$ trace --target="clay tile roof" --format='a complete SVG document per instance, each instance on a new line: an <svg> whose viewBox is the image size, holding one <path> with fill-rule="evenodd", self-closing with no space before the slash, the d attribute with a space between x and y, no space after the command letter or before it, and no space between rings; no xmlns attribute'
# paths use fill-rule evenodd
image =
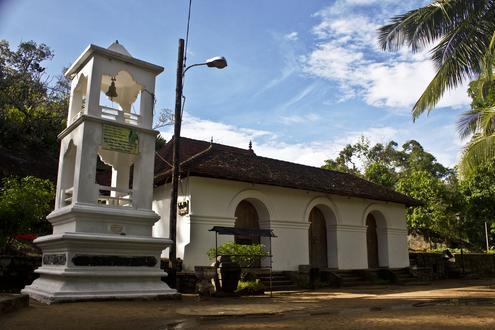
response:
<svg viewBox="0 0 495 330"><path fill-rule="evenodd" d="M368 181L350 174L303 165L279 160L258 156L251 150L241 149L220 144L181 137L181 171L191 176L206 177L285 187L346 196L365 198L375 200L395 202L409 206L416 206L420 204L417 200L388 188ZM155 185L158 186L171 181L172 148L173 144L173 139L158 151L155 160Z"/></svg>

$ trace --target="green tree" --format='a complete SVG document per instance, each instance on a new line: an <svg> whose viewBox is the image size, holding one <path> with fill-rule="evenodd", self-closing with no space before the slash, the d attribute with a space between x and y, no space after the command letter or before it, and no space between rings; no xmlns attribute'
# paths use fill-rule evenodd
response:
<svg viewBox="0 0 495 330"><path fill-rule="evenodd" d="M328 170L333 170L352 174L356 175L360 175L360 172L356 162L361 156L359 152L361 146L357 143L358 144L352 145L348 144L340 151L338 157L333 160L331 159L325 160L325 164L321 167Z"/></svg>
<svg viewBox="0 0 495 330"><path fill-rule="evenodd" d="M386 165L382 163L372 163L365 168L364 175L365 178L370 181L390 188L393 188L397 180L397 175L393 169Z"/></svg>
<svg viewBox="0 0 495 330"><path fill-rule="evenodd" d="M352 145L347 145L339 154L335 160L327 160L322 168L328 168L331 164L336 171L344 168L348 172L362 177L370 181L396 190L417 199L422 202L422 206L409 209L407 216L408 226L411 231L417 232L429 237L441 235L445 240L452 240L458 233L458 225L457 214L462 208L462 199L459 195L459 191L455 171L440 164L433 155L424 150L420 143L414 140L407 141L399 149L397 143L393 141L386 144L379 143L371 146L365 138L361 138L358 142Z"/></svg>
<svg viewBox="0 0 495 330"><path fill-rule="evenodd" d="M460 192L464 199L464 208L462 214L464 226L464 231L467 239L472 243L481 247L485 247L484 222L487 222L491 228L491 241L493 246L495 235L495 159L484 163L477 167L459 182Z"/></svg>
<svg viewBox="0 0 495 330"><path fill-rule="evenodd" d="M49 212L52 210L55 193L54 185L48 180L30 176L20 179L12 177L3 179L0 194L0 251L5 250L7 246L11 243L15 235L19 233L25 233L44 234L48 233L51 227L46 218Z"/></svg>
<svg viewBox="0 0 495 330"><path fill-rule="evenodd" d="M452 170L448 169L438 162L434 156L424 150L420 143L414 140L409 140L401 146L401 150L397 149L398 145L394 140L385 144L378 143L373 146L369 146L369 141L363 136L357 143L346 145L339 153L335 159L326 160L322 168L340 171L360 176L370 181L390 187L393 187L397 181L401 173L419 170L427 172L438 178L445 178L452 174Z"/></svg>
<svg viewBox="0 0 495 330"><path fill-rule="evenodd" d="M479 76L485 69L487 65L492 66L493 43L492 41L495 37L495 2L491 0L436 0L425 6L392 18L391 24L381 27L379 31L379 43L384 50L397 50L402 46L406 45L414 52L418 52L429 46L434 46L431 51L431 57L437 69L436 74L414 106L412 112L414 119L424 112L432 110L446 90L458 87L464 80Z"/></svg>
<svg viewBox="0 0 495 330"><path fill-rule="evenodd" d="M453 232L451 228L455 228L457 222L454 210L449 207L448 192L444 182L431 173L424 170L412 170L402 174L396 185L397 190L422 202L423 205L408 209L407 216L408 227L410 231L417 232L429 237L434 233L440 233L444 237L448 239L453 237L457 232Z"/></svg>
<svg viewBox="0 0 495 330"><path fill-rule="evenodd" d="M65 128L65 123L68 104L69 84L62 76L57 78L55 84L50 84L51 79L45 72L43 63L52 59L53 54L49 47L43 44L37 44L32 41L20 43L17 50L11 50L7 41L1 39L0 44L0 161L1 167L0 176L36 174L40 176L54 178L55 174L58 149L57 134Z"/></svg>

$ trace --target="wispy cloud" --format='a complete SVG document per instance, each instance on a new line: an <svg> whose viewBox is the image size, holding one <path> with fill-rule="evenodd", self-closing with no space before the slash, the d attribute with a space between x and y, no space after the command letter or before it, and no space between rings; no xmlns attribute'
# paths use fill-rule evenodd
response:
<svg viewBox="0 0 495 330"><path fill-rule="evenodd" d="M311 85L307 86L295 95L285 102L279 105L277 108L283 110L287 110L289 109L310 95L313 90L317 87L317 83L312 83Z"/></svg>
<svg viewBox="0 0 495 330"><path fill-rule="evenodd" d="M377 47L377 29L384 24L393 15L406 10L404 3L398 3L394 1L352 0L340 0L315 14L320 21L311 29L317 41L314 49L301 58L304 64L304 71L311 75L337 82L342 93L342 100L358 97L362 98L368 105L383 107L410 108L419 97L435 74L435 69L426 51L415 55L404 49L397 53L384 53ZM461 106L469 103L466 92L467 86L463 86L446 94L437 107L450 107ZM423 0L415 3L409 3L410 6L421 5Z"/></svg>
<svg viewBox="0 0 495 330"><path fill-rule="evenodd" d="M281 116L280 118L280 122L287 125L300 124L302 123L315 122L321 119L321 116L317 114L313 113L308 113L310 114L298 115L293 115Z"/></svg>
<svg viewBox="0 0 495 330"><path fill-rule="evenodd" d="M298 39L298 32L292 32L282 36L278 34L272 34L272 38L277 45L282 56L283 63L283 67L280 73L276 76L271 79L268 83L264 84L254 96L256 97L281 84L289 78L296 73L300 72L301 68L301 64L298 57L296 53L294 44Z"/></svg>
<svg viewBox="0 0 495 330"><path fill-rule="evenodd" d="M290 41L297 41L298 39L298 32L291 32L287 34L283 37L287 40Z"/></svg>
<svg viewBox="0 0 495 330"><path fill-rule="evenodd" d="M398 132L397 130L391 127L374 127L360 131L350 131L340 136L337 136L329 140L323 140L300 143L287 143L284 138L272 132L268 131L245 128L214 121L201 119L197 117L193 117L186 113L184 117L182 132L182 136L208 141L212 138L215 142L246 149L251 140L253 144L253 148L257 155L318 167L324 164L325 159L335 158L340 150L347 144L356 142L362 135L366 136L372 143L385 142L395 138ZM293 117L292 120L318 120L318 115L314 114L309 114L305 117ZM167 140L171 138L173 131L169 128L161 133Z"/></svg>

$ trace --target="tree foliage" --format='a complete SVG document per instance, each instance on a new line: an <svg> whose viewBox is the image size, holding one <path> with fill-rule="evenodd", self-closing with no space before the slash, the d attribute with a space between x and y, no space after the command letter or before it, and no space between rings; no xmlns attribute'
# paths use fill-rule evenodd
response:
<svg viewBox="0 0 495 330"><path fill-rule="evenodd" d="M495 82L491 76L486 75L476 80L472 81L469 86L468 93L472 100L470 109L462 114L457 124L458 131L461 138L465 138L470 137L471 139L464 148L462 158L459 167L462 175L468 175L472 172L476 172L476 168L489 161L495 157Z"/></svg>
<svg viewBox="0 0 495 330"><path fill-rule="evenodd" d="M53 59L53 53L49 47L44 44L38 44L32 41L20 43L16 50L10 49L8 42L0 39L0 154L1 176L8 176L14 174L22 176L26 174L35 173L41 176L54 178L58 149L57 134L64 129L68 105L69 83L63 76L58 77L53 84L51 79L46 73L42 63ZM46 173L48 169L52 169L50 173Z"/></svg>
<svg viewBox="0 0 495 330"><path fill-rule="evenodd" d="M268 255L268 251L267 253L263 244L253 244L247 245L241 244L237 244L233 242L227 242L217 247L217 249L213 248L210 248L207 253L209 259L214 260L216 256L216 254L221 255L227 255L231 256L231 261L238 263L242 267L252 267L263 257Z"/></svg>
<svg viewBox="0 0 495 330"><path fill-rule="evenodd" d="M408 209L407 218L408 226L411 231L418 232L428 237L435 233L440 233L445 237L449 238L457 221L456 212L459 208L459 203L454 202L455 194L450 191L456 191L455 184L455 172L439 163L433 155L424 150L420 143L414 140L407 141L399 148L395 140L385 144L378 143L373 146L363 136L357 143L346 145L335 159L326 160L323 168L342 171L362 177L370 181L396 190L412 197L422 202L422 206Z"/></svg>
<svg viewBox="0 0 495 330"><path fill-rule="evenodd" d="M401 175L395 186L397 191L401 192L422 202L422 205L407 210L407 220L409 229L413 231L421 233L428 237L435 233L440 234L447 239L451 238L457 233L455 232L457 221L456 214L456 210L451 207L453 205L449 197L447 185L442 180L425 170L414 170L407 171Z"/></svg>
<svg viewBox="0 0 495 330"><path fill-rule="evenodd" d="M485 242L484 229L484 222L487 222L491 229L491 244L494 245L495 231L495 158L484 163L477 167L459 182L459 190L464 199L462 217L463 226L465 229L466 238L480 246L484 246Z"/></svg>
<svg viewBox="0 0 495 330"><path fill-rule="evenodd" d="M2 179L2 188L0 191L0 251L4 250L17 233L27 233L44 234L48 233L51 227L46 219L47 214L52 210L55 193L54 185L48 180L30 176L20 179L12 177Z"/></svg>

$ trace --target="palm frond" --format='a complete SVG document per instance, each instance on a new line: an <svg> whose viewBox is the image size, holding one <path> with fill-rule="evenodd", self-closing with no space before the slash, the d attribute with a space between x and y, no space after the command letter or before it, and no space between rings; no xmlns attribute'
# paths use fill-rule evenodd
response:
<svg viewBox="0 0 495 330"><path fill-rule="evenodd" d="M430 112L433 109L447 89L453 89L461 85L465 79L472 78L479 75L482 71L480 60L484 55L495 29L495 24L487 37L487 32L478 28L473 24L465 24L459 25L459 28L445 35L441 42L432 50L432 58L437 66L437 73L418 100L414 106L412 111L414 119L426 111Z"/></svg>
<svg viewBox="0 0 495 330"><path fill-rule="evenodd" d="M480 16L494 4L487 0L483 1L461 0L437 0L425 6L392 18L392 23L385 26L379 29L379 43L383 50L396 50L402 46L407 44L411 48L414 53L433 43L438 39L462 23L467 17Z"/></svg>
<svg viewBox="0 0 495 330"><path fill-rule="evenodd" d="M479 135L474 136L470 143L464 149L461 161L459 165L459 169L462 176L466 176L482 164L493 159L495 156L495 134L487 136Z"/></svg>
<svg viewBox="0 0 495 330"><path fill-rule="evenodd" d="M495 133L495 107L490 107L481 110L481 114L479 120L479 126L480 132L484 135L491 135Z"/></svg>
<svg viewBox="0 0 495 330"><path fill-rule="evenodd" d="M482 114L478 111L470 110L461 114L456 124L459 136L463 139L468 137L471 135L476 133L479 119Z"/></svg>
<svg viewBox="0 0 495 330"><path fill-rule="evenodd" d="M457 69L458 63L451 57L437 72L420 97L412 109L412 115L414 120L426 111L430 112L438 102L447 88L451 89L459 85L464 77L461 75L453 75L451 74L459 69Z"/></svg>

